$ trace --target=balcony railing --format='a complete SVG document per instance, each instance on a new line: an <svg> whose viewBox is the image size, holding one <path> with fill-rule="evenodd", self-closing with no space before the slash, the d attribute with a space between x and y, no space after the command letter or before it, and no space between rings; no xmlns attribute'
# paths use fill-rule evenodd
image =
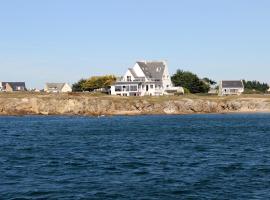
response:
<svg viewBox="0 0 270 200"><path fill-rule="evenodd" d="M125 77L120 77L115 81L120 82L147 82L145 81L150 82L159 82L162 80L158 79L149 78L151 79L148 78L147 81L145 77L136 78L133 80L127 80L123 78Z"/></svg>

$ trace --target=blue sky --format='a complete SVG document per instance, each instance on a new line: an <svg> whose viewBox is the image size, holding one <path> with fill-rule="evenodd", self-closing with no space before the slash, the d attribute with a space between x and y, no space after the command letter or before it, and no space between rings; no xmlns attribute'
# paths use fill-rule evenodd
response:
<svg viewBox="0 0 270 200"><path fill-rule="evenodd" d="M216 80L225 79L256 79L270 83L270 1L266 0L148 0L25 0L0 0L0 80L7 81L26 81L28 86L42 88L45 82L67 82L72 83L81 78L86 78L93 75L111 74L120 75L137 60L152 60L167 59L171 74L178 68L195 72L202 77L206 76Z"/></svg>

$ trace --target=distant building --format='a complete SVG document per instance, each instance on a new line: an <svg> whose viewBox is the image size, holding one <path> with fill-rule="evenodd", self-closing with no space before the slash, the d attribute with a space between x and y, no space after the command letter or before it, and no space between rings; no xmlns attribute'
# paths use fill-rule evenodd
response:
<svg viewBox="0 0 270 200"><path fill-rule="evenodd" d="M232 81L224 80L220 82L219 89L219 95L223 96L226 95L241 95L244 91L244 85L242 80L234 80Z"/></svg>
<svg viewBox="0 0 270 200"><path fill-rule="evenodd" d="M9 92L23 91L27 91L26 87L25 82L0 82L0 91Z"/></svg>
<svg viewBox="0 0 270 200"><path fill-rule="evenodd" d="M218 92L218 89L214 88L210 88L208 92L208 94L212 94L212 95L216 94L217 96Z"/></svg>
<svg viewBox="0 0 270 200"><path fill-rule="evenodd" d="M166 62L164 61L140 61L135 64L133 68L129 68L126 72L124 76L117 80L115 84L111 86L111 95L128 96L143 96L147 95L151 96L164 95L173 94L177 92L180 93L184 93L183 87L173 87Z"/></svg>
<svg viewBox="0 0 270 200"><path fill-rule="evenodd" d="M36 88L30 88L32 89L28 89L28 91L33 92L40 92L40 90Z"/></svg>
<svg viewBox="0 0 270 200"><path fill-rule="evenodd" d="M61 93L72 92L72 89L70 85L66 83L46 83L44 90L45 92L54 93Z"/></svg>

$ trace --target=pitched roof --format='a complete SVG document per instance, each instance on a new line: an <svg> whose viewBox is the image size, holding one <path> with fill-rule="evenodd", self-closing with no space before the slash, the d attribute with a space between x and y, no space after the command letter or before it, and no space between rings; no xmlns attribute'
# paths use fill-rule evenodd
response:
<svg viewBox="0 0 270 200"><path fill-rule="evenodd" d="M137 62L138 66L139 65L143 72L146 76L148 78L156 79L160 79L161 80L163 76L165 68L166 67L164 62L160 61L161 62L157 61L158 62Z"/></svg>
<svg viewBox="0 0 270 200"><path fill-rule="evenodd" d="M65 84L66 83L46 83L46 88L49 90L54 90L61 91Z"/></svg>
<svg viewBox="0 0 270 200"><path fill-rule="evenodd" d="M138 77L135 71L131 68L129 68L130 73L132 74L134 78L137 78Z"/></svg>
<svg viewBox="0 0 270 200"><path fill-rule="evenodd" d="M2 86L3 86L5 90L7 84L9 84L10 87L15 91L19 89L20 87L20 90L26 90L26 87L25 82L2 82Z"/></svg>
<svg viewBox="0 0 270 200"><path fill-rule="evenodd" d="M226 80L225 82L223 79L222 84L222 88L244 88L243 82L241 80L229 81Z"/></svg>

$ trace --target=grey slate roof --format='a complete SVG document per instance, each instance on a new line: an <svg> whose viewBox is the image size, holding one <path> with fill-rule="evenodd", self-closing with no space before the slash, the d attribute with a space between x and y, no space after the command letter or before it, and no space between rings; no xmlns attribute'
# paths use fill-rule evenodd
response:
<svg viewBox="0 0 270 200"><path fill-rule="evenodd" d="M13 91L18 91L20 87L20 90L26 90L26 87L25 82L2 82L2 85L5 90L6 88L6 84L8 84L12 87Z"/></svg>
<svg viewBox="0 0 270 200"><path fill-rule="evenodd" d="M138 66L139 65L146 76L148 78L157 79L162 80L162 79L164 72L166 66L165 66L164 62L137 62Z"/></svg>
<svg viewBox="0 0 270 200"><path fill-rule="evenodd" d="M244 88L243 82L240 80L236 81L222 81L222 88Z"/></svg>
<svg viewBox="0 0 270 200"><path fill-rule="evenodd" d="M138 77L134 70L131 68L129 68L129 70L135 79L136 78Z"/></svg>
<svg viewBox="0 0 270 200"><path fill-rule="evenodd" d="M61 91L65 84L66 83L46 83L46 88L50 91Z"/></svg>

